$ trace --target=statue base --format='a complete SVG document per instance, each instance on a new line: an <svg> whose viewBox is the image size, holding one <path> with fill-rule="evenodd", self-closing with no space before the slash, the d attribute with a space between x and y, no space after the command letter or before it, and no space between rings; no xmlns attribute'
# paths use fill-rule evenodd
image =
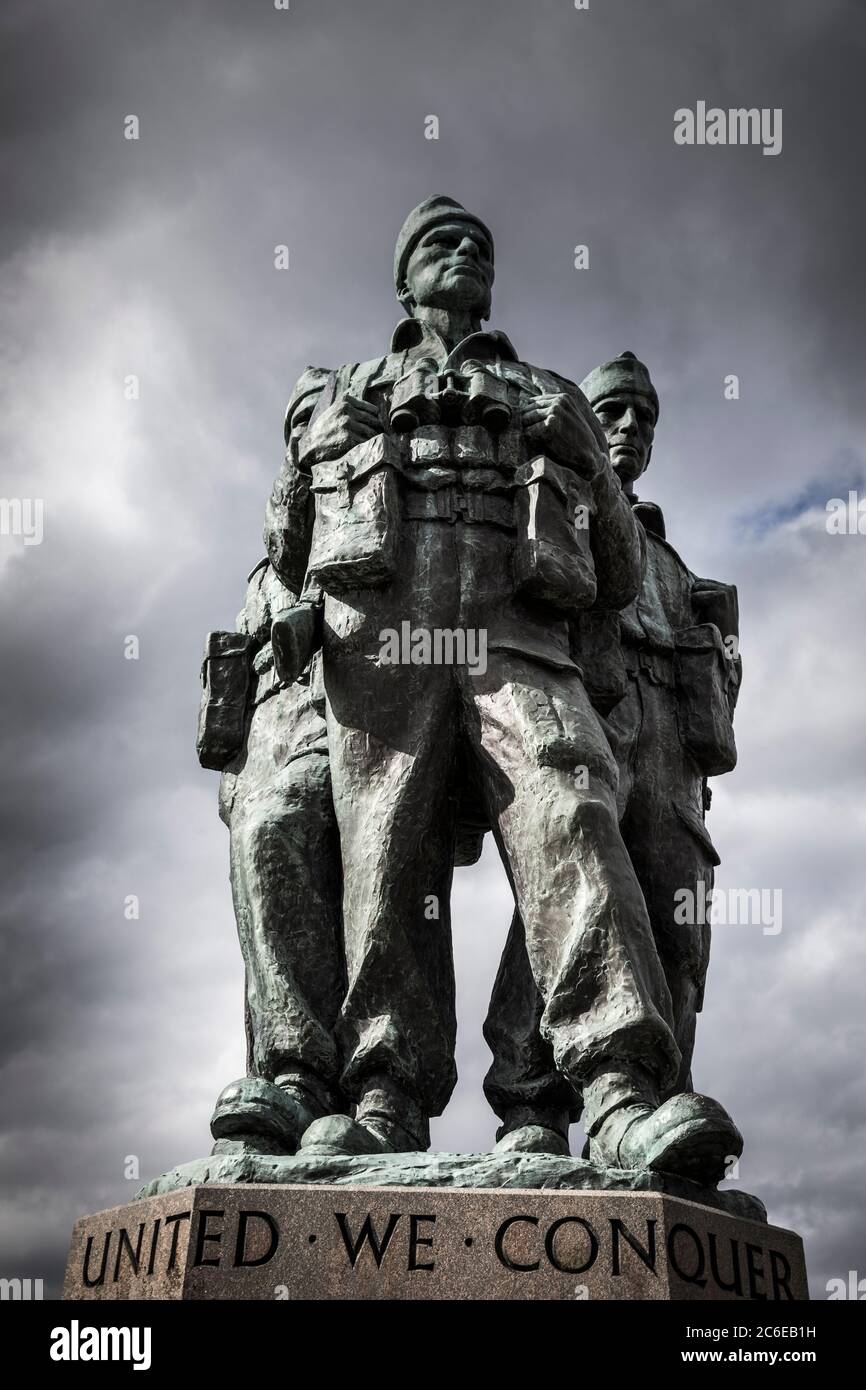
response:
<svg viewBox="0 0 866 1390"><path fill-rule="evenodd" d="M142 1187L136 1195L139 1199L156 1196L191 1186L218 1184L256 1184L352 1186L363 1189L380 1187L502 1189L539 1189L620 1192L635 1191L665 1193L756 1221L767 1222L767 1211L758 1197L733 1189L707 1188L669 1174L598 1167L586 1160L548 1154L492 1151L475 1153L417 1152L344 1157L305 1149L292 1156L252 1152L239 1144L234 1152L222 1152L175 1167Z"/></svg>
<svg viewBox="0 0 866 1390"><path fill-rule="evenodd" d="M417 1155L359 1159L222 1155L177 1169L150 1185L136 1202L84 1218L75 1225L64 1285L65 1299L275 1300L456 1299L734 1300L800 1301L808 1298L803 1243L795 1233L766 1224L759 1201L736 1192L713 1192L711 1203L661 1189L667 1184L688 1189L692 1185L653 1174L598 1169L575 1160L542 1155ZM239 1176L245 1163L248 1173L294 1165L295 1181ZM440 1182L410 1180L434 1173ZM207 1166L208 1178L194 1176Z"/></svg>

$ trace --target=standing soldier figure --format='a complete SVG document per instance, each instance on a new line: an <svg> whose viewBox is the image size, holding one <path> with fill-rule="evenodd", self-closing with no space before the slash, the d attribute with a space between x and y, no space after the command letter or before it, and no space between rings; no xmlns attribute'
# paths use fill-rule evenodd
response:
<svg viewBox="0 0 866 1390"><path fill-rule="evenodd" d="M680 1094L662 1103L681 1070L671 1000L641 892L618 827L615 762L570 650L569 621L594 604L618 610L636 597L643 570L642 534L611 465L603 432L577 386L521 361L504 334L483 331L493 279L493 240L481 221L448 198L436 197L413 210L400 233L395 260L396 290L409 316L396 330L389 355L340 370L324 392L298 452L317 501L307 580L308 610L293 609L273 625L274 648L282 678L294 678L321 639L333 791L342 851L348 989L337 1028L343 1054L342 1085L356 1116L331 1115L310 1126L302 1145L350 1154L427 1148L430 1117L442 1111L455 1081L453 973L448 906L459 798L468 784L495 833L526 929L527 954L544 1006L540 1027L564 1076L581 1091L599 1160L624 1167L664 1169L694 1177L716 1177L742 1142L728 1115L709 1098ZM487 670L427 663L431 633L485 632ZM406 629L413 635L413 654L404 665L382 660L385 638Z"/></svg>
<svg viewBox="0 0 866 1390"><path fill-rule="evenodd" d="M661 509L636 497L633 486L649 465L659 404L648 370L630 351L592 371L581 386L607 436L612 464L647 536L647 568L639 596L620 614L619 627L627 681L623 698L606 711L620 773L618 802L622 834L643 892L672 1003L674 1033L681 1059L669 1093L689 1092L697 1013L702 1008L711 929L704 921L680 921L683 889L692 904L707 901L718 859L703 820L710 801L706 778L732 770L736 760L732 721L740 680L737 594L733 586L696 578L667 540ZM495 1058L484 1084L488 1098L501 1117L500 1146L508 1149L541 1148L560 1153L570 1116L567 1100L558 1090L552 1054L537 1025L543 1007L530 973L519 915L515 913L484 1029Z"/></svg>
<svg viewBox="0 0 866 1390"><path fill-rule="evenodd" d="M304 578L304 555L299 570L289 537L302 538L313 501L295 466L296 449L328 373L308 368L292 395L286 416L286 461L269 505L266 536L272 559L264 559L250 575L245 606L238 619L238 633L211 633L205 664L206 687L199 732L199 755L204 765L221 770L220 814L230 831L231 879L239 937L245 966L248 1075L222 1090L211 1121L216 1153L243 1148L271 1153L293 1154L304 1131L315 1118L341 1108L338 1055L333 1030L346 987L341 938L341 868L332 801L319 653L295 684L284 686L275 673L270 633L273 622L295 606Z"/></svg>

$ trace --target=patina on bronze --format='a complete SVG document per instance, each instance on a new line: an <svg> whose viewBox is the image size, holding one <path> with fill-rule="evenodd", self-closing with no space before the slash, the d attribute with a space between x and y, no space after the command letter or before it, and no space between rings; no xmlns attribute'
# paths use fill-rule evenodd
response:
<svg viewBox="0 0 866 1390"><path fill-rule="evenodd" d="M629 351L593 370L581 385L606 433L613 465L646 536L647 567L639 595L607 628L596 614L578 626L575 643L596 667L597 705L609 720L619 769L618 809L622 834L646 901L655 941L671 996L673 1028L682 1059L671 1093L690 1091L696 1020L702 1006L710 944L709 922L677 920L677 894L686 889L699 901L700 887L711 893L717 856L704 821L710 800L707 778L731 770L736 760L732 721L741 678L736 588L694 576L668 540L661 509L638 498L633 487L649 465L660 402L646 367ZM555 1059L538 1025L543 1009L526 955L519 912L514 915L484 1030L495 1059L484 1084L488 1098L503 1120L498 1146L511 1150L531 1142L553 1151L536 1127L563 1130L580 1111L576 1097L566 1110ZM622 681L618 699L604 699ZM599 647L598 633L607 634L607 648ZM608 679L598 677L599 661Z"/></svg>
<svg viewBox="0 0 866 1390"><path fill-rule="evenodd" d="M441 1113L453 1089L455 1026L449 902L453 864L472 857L471 838L492 827L515 893L521 938L505 959L492 1017L513 1033L510 996L531 993L537 1002L533 1024L558 1095L536 1111L508 1105L511 1146L562 1152L570 1096L580 1095L596 1162L716 1182L742 1139L719 1105L686 1089L692 1019L702 984L703 959L689 964L692 995L675 1001L674 976L619 825L621 778L599 710L612 716L618 702L599 698L604 634L616 633L604 659L625 672L620 703L628 701L627 619L610 624L646 588L647 536L629 497L628 457L639 458L632 439L609 444L585 394L567 378L523 362L504 333L482 329L491 307L494 240L482 220L441 195L412 211L399 235L395 257L396 292L407 314L385 355L316 378L308 372L295 392L315 405L290 431L286 461L269 506L266 539L271 569L290 600L273 610L270 649L271 708L314 665L323 687L327 756L341 864L346 990L335 1019L332 1000L307 1012L276 1065L261 1040L294 1008L317 931L334 940L333 903L308 941L295 938L320 866L297 854L291 870L292 900L233 856L233 882L246 959L255 1079L237 1083L220 1099L213 1127L219 1142L295 1146L324 1154L409 1152L429 1146L429 1117ZM382 660L382 636L407 624L414 634L468 630L486 634L486 668ZM265 742L284 747L294 713L273 714ZM259 943L246 927L252 898L269 924ZM236 774L241 781L250 758L248 741ZM272 941L294 944L275 960ZM637 373L620 359L619 378ZM651 756L664 757L659 733Z"/></svg>

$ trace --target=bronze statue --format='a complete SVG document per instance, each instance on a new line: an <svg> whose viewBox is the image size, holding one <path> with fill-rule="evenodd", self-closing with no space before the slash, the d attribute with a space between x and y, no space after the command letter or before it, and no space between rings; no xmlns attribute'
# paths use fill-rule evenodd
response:
<svg viewBox="0 0 866 1390"><path fill-rule="evenodd" d="M618 616L616 640L625 678L622 697L603 708L619 768L618 804L622 834L643 892L672 1003L673 1029L682 1059L671 1093L690 1091L696 1017L702 1006L710 943L709 922L677 922L677 893L688 888L697 902L701 882L709 895L718 858L704 822L710 799L707 778L731 770L736 760L732 721L742 670L734 639L738 636L737 594L732 586L695 577L666 538L661 509L638 498L633 487L648 467L660 406L646 367L629 351L591 371L581 386L606 433L612 463L646 536L647 569L638 597ZM542 1008L526 957L519 913L514 915L484 1030L495 1058L484 1084L488 1098L501 1118L500 1147L567 1153L567 1125L580 1108L564 1091L550 1048L538 1028Z"/></svg>
<svg viewBox="0 0 866 1390"><path fill-rule="evenodd" d="M634 502L631 486L646 464L658 404L644 368L626 355L578 386L558 374L522 362L504 333L484 330L493 284L493 238L481 220L447 197L426 199L406 220L395 248L395 287L406 314L383 356L300 379L285 461L269 506L259 592L272 621L271 639L244 646L224 633L214 645L201 728L213 729L211 766L238 744L224 777L223 803L232 831L232 877L247 974L253 1076L226 1089L213 1120L216 1140L290 1153L299 1140L309 1154L377 1154L427 1149L430 1117L442 1112L453 1089L455 1025L449 901L453 865L477 858L479 836L493 829L519 909L494 996L489 1035L524 1037L528 1072L512 1064L503 1089L505 1147L562 1151L565 1123L581 1098L594 1163L716 1181L743 1141L720 1105L689 1090L690 1057L706 962L705 938L670 940L664 897L673 880L711 871L712 849L703 829L703 777L724 768L694 754L699 742L728 729L738 673L716 661L723 628L733 631L734 591L696 581ZM718 702L684 731L673 691L679 673ZM228 675L250 663L256 680L267 674L268 697L227 696ZM666 794L652 806L653 767L672 740L682 751L683 775L668 760ZM335 945L340 871L346 983ZM659 641L645 633L646 616L662 620ZM324 723L309 684L322 680ZM539 1091L531 1069L538 1056L546 1079ZM646 682L667 692L647 706Z"/></svg>

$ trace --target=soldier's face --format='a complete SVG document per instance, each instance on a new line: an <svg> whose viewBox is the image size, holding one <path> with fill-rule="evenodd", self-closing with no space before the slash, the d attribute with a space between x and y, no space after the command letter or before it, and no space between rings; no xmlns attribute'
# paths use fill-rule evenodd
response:
<svg viewBox="0 0 866 1390"><path fill-rule="evenodd" d="M471 223L456 222L442 224L431 229L420 238L409 259L406 275L407 288L415 304L476 313L481 318L488 317L494 272L492 245L480 228Z"/></svg>
<svg viewBox="0 0 866 1390"><path fill-rule="evenodd" d="M647 467L654 436L656 413L652 401L647 397L629 392L611 394L595 404L594 411L606 435L612 464L622 483L632 483L640 477Z"/></svg>
<svg viewBox="0 0 866 1390"><path fill-rule="evenodd" d="M287 443L301 438L307 427L314 410L318 397L313 395L302 400L296 407L291 416L287 438Z"/></svg>

